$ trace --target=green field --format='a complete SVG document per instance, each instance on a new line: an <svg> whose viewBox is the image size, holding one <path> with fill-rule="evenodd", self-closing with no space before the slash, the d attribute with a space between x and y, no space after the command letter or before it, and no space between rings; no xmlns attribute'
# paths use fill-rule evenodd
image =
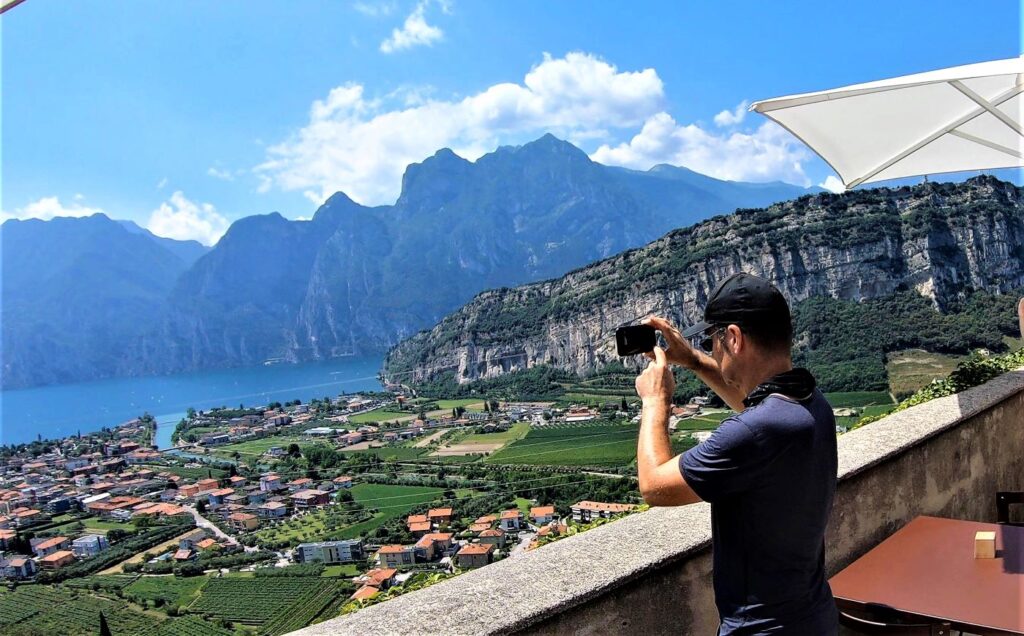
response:
<svg viewBox="0 0 1024 636"><path fill-rule="evenodd" d="M893 405L892 399L888 392L880 391L872 392L838 392L826 393L825 396L833 408L854 408L872 405Z"/></svg>
<svg viewBox="0 0 1024 636"><path fill-rule="evenodd" d="M470 410L468 407L472 405L477 405L482 411L483 405L483 401L478 398L470 398L468 399L444 399L434 401L437 405L438 409L445 409L450 410L456 407L461 406Z"/></svg>
<svg viewBox="0 0 1024 636"><path fill-rule="evenodd" d="M416 448L404 446L384 446L386 447L373 448L362 450L355 450L349 451L341 448L343 452L351 454L370 454L375 455L384 461L402 461L415 460L429 450L425 448Z"/></svg>
<svg viewBox="0 0 1024 636"><path fill-rule="evenodd" d="M332 602L341 590L335 580L313 577L225 578L211 578L204 587L198 599L188 606L187 611L195 613L208 613L219 618L250 625L261 625L261 634L280 634L303 627Z"/></svg>
<svg viewBox="0 0 1024 636"><path fill-rule="evenodd" d="M135 599L144 599L152 602L158 598L163 599L164 603L178 605L188 605L195 599L201 589L209 579L203 576L187 577L176 577L172 575L163 575L161 576L143 576L124 589L126 596Z"/></svg>
<svg viewBox="0 0 1024 636"><path fill-rule="evenodd" d="M868 406L856 409L858 415L852 416L838 416L835 418L837 426L844 426L848 428L857 423L862 417L882 415L886 414L894 408L895 404L887 404L885 405L876 405Z"/></svg>
<svg viewBox="0 0 1024 636"><path fill-rule="evenodd" d="M0 592L0 632L6 636L38 636L51 634L65 636L94 636L99 633L99 613L103 613L113 634L146 634L155 633L166 619L157 613L150 614L135 610L125 601L105 598L88 592L54 588L38 585L20 586L17 590Z"/></svg>
<svg viewBox="0 0 1024 636"><path fill-rule="evenodd" d="M590 406L598 406L607 403L614 403L618 405L624 396L628 403L639 401L638 397L634 391L630 391L622 390L607 394L603 393L593 393L584 391L571 391L564 394L558 402L569 403L584 404Z"/></svg>
<svg viewBox="0 0 1024 636"><path fill-rule="evenodd" d="M598 426L575 426L532 428L526 437L503 448L485 459L485 463L504 464L556 465L577 466L626 466L635 459L638 429L637 425L602 425Z"/></svg>
<svg viewBox="0 0 1024 636"><path fill-rule="evenodd" d="M527 435L530 429L530 424L526 423L518 423L513 425L509 430L491 433L482 433L472 434L458 441L458 443L486 443L509 442L515 441L521 439Z"/></svg>
<svg viewBox="0 0 1024 636"><path fill-rule="evenodd" d="M942 379L948 376L964 356L960 356L932 353L918 349L914 349L888 354L886 368L892 393L901 399L919 390L935 379Z"/></svg>
<svg viewBox="0 0 1024 636"><path fill-rule="evenodd" d="M689 431L714 430L724 420L734 414L731 410L726 412L705 413L694 417L679 419L676 426L676 431Z"/></svg>
<svg viewBox="0 0 1024 636"><path fill-rule="evenodd" d="M206 478L210 476L217 479L227 476L229 471L212 467L203 467L199 468L193 467L187 468L182 466L172 465L147 464L139 466L142 468L147 468L157 472L168 472L189 479L196 480Z"/></svg>
<svg viewBox="0 0 1024 636"><path fill-rule="evenodd" d="M321 577L342 577L349 578L358 575L360 571L359 566L353 563L347 564L329 565L325 567Z"/></svg>
<svg viewBox="0 0 1024 636"><path fill-rule="evenodd" d="M214 454L227 457L236 452L243 456L260 456L272 447L279 447L286 449L291 444L308 445L314 442L309 437L291 436L273 436L217 447L213 450Z"/></svg>
<svg viewBox="0 0 1024 636"><path fill-rule="evenodd" d="M415 419L417 414L413 412L393 411L382 409L378 409L368 412L349 416L348 421L355 424L362 424L403 420Z"/></svg>

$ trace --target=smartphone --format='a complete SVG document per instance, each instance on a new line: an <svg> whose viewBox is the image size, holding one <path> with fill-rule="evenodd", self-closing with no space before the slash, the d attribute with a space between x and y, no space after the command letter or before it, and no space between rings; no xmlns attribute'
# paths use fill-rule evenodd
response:
<svg viewBox="0 0 1024 636"><path fill-rule="evenodd" d="M646 325L618 327L615 332L617 349L617 354L624 357L653 351L656 344L656 328Z"/></svg>

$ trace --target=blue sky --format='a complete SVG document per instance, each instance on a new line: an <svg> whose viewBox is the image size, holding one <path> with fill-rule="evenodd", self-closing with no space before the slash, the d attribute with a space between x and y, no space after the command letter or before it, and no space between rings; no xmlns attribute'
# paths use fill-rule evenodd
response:
<svg viewBox="0 0 1024 636"><path fill-rule="evenodd" d="M803 185L822 184L832 171L797 142L741 106L750 101L1021 54L1021 12L1018 2L988 2L983 11L968 11L958 2L778 3L447 2L264 1L162 2L143 0L97 2L28 0L0 18L2 41L2 217L48 216L99 211L147 226L159 234L212 242L237 217L277 210L289 218L309 218L326 195L340 189L368 205L394 202L404 166L447 146L472 159L500 145L522 143L550 131L579 145L596 160L642 169L664 161L723 178L758 181L779 179Z"/></svg>

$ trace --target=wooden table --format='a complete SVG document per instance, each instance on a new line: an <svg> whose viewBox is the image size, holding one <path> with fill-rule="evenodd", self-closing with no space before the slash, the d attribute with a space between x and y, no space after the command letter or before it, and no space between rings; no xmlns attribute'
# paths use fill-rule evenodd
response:
<svg viewBox="0 0 1024 636"><path fill-rule="evenodd" d="M916 518L831 579L830 585L839 608L845 610L863 609L866 603L880 603L907 613L909 618L941 619L950 623L952 628L976 634L1024 634L1024 527L1019 527L922 516ZM974 538L977 531L996 531L996 559L974 559Z"/></svg>

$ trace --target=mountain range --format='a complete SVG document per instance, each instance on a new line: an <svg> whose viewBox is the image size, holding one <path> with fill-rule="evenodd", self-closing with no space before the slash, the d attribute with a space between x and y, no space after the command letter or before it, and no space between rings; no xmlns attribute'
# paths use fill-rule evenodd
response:
<svg viewBox="0 0 1024 636"><path fill-rule="evenodd" d="M740 208L757 207L799 196L810 190L782 183L753 184L717 180L685 169L661 164L644 173L595 163L571 143L547 135L526 145L502 147L470 163L446 148L405 170L399 199L391 206L365 207L340 192L330 197L308 221L292 221L277 213L251 216L235 221L214 248L156 237L136 225L99 215L76 219L9 221L3 224L2 384L4 389L123 376L149 375L258 364L268 360L295 362L383 351L434 323L484 290L543 280L646 243L672 229Z"/></svg>
<svg viewBox="0 0 1024 636"><path fill-rule="evenodd" d="M672 231L642 248L629 250L550 280L483 292L462 308L393 349L385 360L385 378L411 384L440 381L466 383L544 366L584 376L621 360L615 353L614 328L647 315L663 315L681 327L697 322L713 288L731 274L744 271L760 275L776 284L795 308L798 352L824 376L838 378L833 386L865 387L850 376L865 368L881 369L885 352L924 345L961 354L977 346L1004 347L1001 337L1017 332L1012 304L993 301L993 296L1024 288L1024 202L1021 188L987 175L959 183L927 183L912 187L864 189L844 193L807 195L760 209L742 210ZM874 312L858 310L875 300L895 298Z"/></svg>

